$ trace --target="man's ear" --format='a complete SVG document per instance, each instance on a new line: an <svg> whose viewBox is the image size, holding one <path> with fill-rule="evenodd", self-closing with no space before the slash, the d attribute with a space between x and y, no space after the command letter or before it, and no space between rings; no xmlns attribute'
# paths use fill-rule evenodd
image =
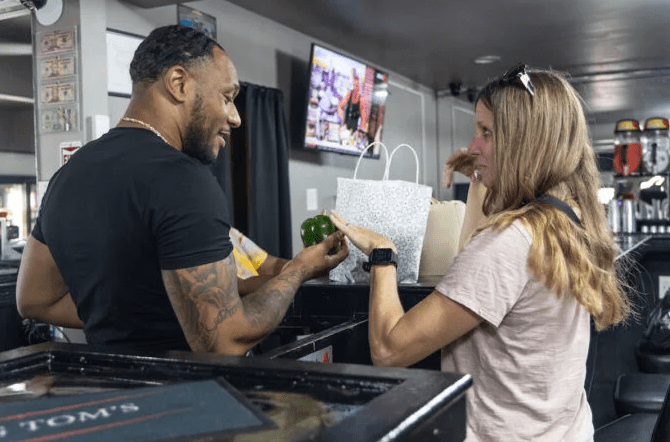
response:
<svg viewBox="0 0 670 442"><path fill-rule="evenodd" d="M183 67L179 65L176 65L169 68L166 72L163 78L164 84L167 91L177 103L182 103L188 99L189 93L189 87L192 80L192 77L188 71Z"/></svg>

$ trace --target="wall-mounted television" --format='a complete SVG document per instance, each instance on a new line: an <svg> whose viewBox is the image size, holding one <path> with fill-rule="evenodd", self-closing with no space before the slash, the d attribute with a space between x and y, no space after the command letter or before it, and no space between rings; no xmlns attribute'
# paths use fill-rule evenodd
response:
<svg viewBox="0 0 670 442"><path fill-rule="evenodd" d="M353 58L314 43L311 48L308 100L306 116L304 148L312 150L335 152L345 154L358 155L374 140L378 130L380 141L384 114L385 101L388 94L388 74ZM366 151L365 157L379 158L379 145Z"/></svg>

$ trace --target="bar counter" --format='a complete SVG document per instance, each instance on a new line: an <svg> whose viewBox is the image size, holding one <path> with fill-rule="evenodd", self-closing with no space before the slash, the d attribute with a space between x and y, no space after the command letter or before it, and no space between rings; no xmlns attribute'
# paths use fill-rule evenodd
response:
<svg viewBox="0 0 670 442"><path fill-rule="evenodd" d="M335 316L339 317L344 316L366 315L368 311L368 305L369 285L360 283L339 283L324 278L307 281L301 287L297 293L292 306L288 313L288 317L303 317L307 315L314 315L324 317ZM670 235L625 234L615 236L615 242L619 249L616 259L641 253L653 249L667 247L670 251ZM399 284L399 294L401 302L406 310L414 306L434 290L441 278L440 276L430 276L420 278L417 283Z"/></svg>
<svg viewBox="0 0 670 442"><path fill-rule="evenodd" d="M45 343L0 353L0 439L9 441L26 440L110 441L114 440L173 441L411 441L415 440L462 441L465 436L465 392L472 384L472 376L437 371L383 368L346 364L326 364L257 357L239 357L179 352L148 354L83 345ZM210 429L204 434L189 421L196 418ZM218 392L220 399L203 408L206 398ZM165 428L153 423L166 415ZM134 431L149 434L149 438L136 438ZM151 401L151 396L167 399ZM174 398L177 388L182 395Z"/></svg>
<svg viewBox="0 0 670 442"><path fill-rule="evenodd" d="M266 354L272 357L305 357L309 354L327 348L332 352L332 359L352 363L371 364L367 339L367 320L369 301L369 285L365 283L340 283L323 278L305 282L299 289L287 314L279 328L257 349L258 353ZM657 235L628 234L615 236L615 241L618 248L617 260L626 257L635 261L643 254L655 247L670 249L670 234L664 239ZM406 312L432 292L440 280L440 276L421 277L417 283L406 283L398 285L399 298ZM412 367L440 370L440 352L436 352ZM295 339L303 336L311 336L306 339Z"/></svg>

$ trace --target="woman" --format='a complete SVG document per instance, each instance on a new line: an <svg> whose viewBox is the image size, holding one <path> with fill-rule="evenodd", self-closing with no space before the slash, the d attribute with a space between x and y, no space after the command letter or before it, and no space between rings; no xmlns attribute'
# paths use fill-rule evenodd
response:
<svg viewBox="0 0 670 442"><path fill-rule="evenodd" d="M472 179L464 228L475 231L433 293L405 314L398 298L395 266L391 264L371 266L369 337L373 363L381 366L408 366L442 348L442 370L473 374L474 383L468 394L467 441L592 441L593 433L592 417L584 389L591 316L599 330L626 319L630 306L615 273L615 247L606 222L604 210L597 198L599 175L579 97L565 79L555 73L543 71L527 73L523 65L487 85L476 98L476 132L466 152L459 151L449 162L448 183L452 168L465 173ZM330 218L366 255L379 248L396 248L391 241L369 230L349 224L335 212ZM480 185L485 187L485 193L477 192Z"/></svg>

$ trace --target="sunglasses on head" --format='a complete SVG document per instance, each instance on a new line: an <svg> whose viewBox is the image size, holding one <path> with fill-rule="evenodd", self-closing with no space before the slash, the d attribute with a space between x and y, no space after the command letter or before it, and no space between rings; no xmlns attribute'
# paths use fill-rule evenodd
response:
<svg viewBox="0 0 670 442"><path fill-rule="evenodd" d="M526 64L520 63L505 72L502 77L503 81L510 83L518 78L520 80L524 87L533 98L534 94L534 87L528 74L526 70Z"/></svg>

